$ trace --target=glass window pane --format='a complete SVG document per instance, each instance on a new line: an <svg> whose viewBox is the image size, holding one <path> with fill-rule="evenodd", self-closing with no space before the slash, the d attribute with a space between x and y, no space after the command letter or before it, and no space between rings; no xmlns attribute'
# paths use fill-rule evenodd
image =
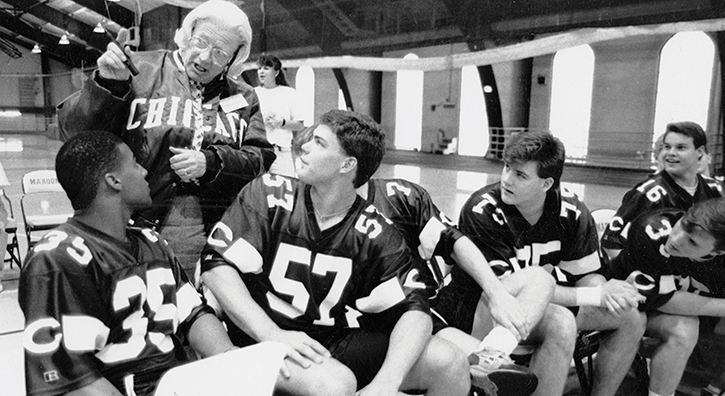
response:
<svg viewBox="0 0 725 396"><path fill-rule="evenodd" d="M594 65L594 53L590 46L584 45L558 51L554 57L552 79L552 89L550 123L549 127L553 134L564 142L568 158L585 158L587 153L591 111Z"/></svg>
<svg viewBox="0 0 725 396"><path fill-rule="evenodd" d="M661 53L655 112L653 142L657 140L664 131L668 123L679 121L693 121L706 128L709 108L715 50L713 40L703 32L686 32L674 35L664 46Z"/></svg>
<svg viewBox="0 0 725 396"><path fill-rule="evenodd" d="M470 65L462 67L461 88L459 138L458 153L462 155L479 156L484 156L487 152L489 144L489 128L483 91L479 75L476 66Z"/></svg>
<svg viewBox="0 0 725 396"><path fill-rule="evenodd" d="M310 126L314 123L315 117L314 113L315 97L315 79L314 70L308 66L302 66L297 70L296 79L296 87L299 97L301 110L305 121L305 126Z"/></svg>
<svg viewBox="0 0 725 396"><path fill-rule="evenodd" d="M402 70L397 72L396 99L396 116L395 139L395 147L399 149L413 149L420 150L421 145L422 123L423 87L423 82L424 76L423 71L413 70ZM403 59L418 59L418 56L414 54L408 54Z"/></svg>

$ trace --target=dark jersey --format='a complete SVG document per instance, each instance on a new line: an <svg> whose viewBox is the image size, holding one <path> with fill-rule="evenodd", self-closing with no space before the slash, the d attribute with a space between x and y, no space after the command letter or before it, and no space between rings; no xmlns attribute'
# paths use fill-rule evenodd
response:
<svg viewBox="0 0 725 396"><path fill-rule="evenodd" d="M670 208L674 209L687 210L695 203L704 200L722 196L722 185L717 180L697 174L698 185L695 194L691 195L679 185L672 178L666 171L660 171L639 184L625 194L622 200L622 204L606 228L601 241L602 247L610 249L623 249L626 243L629 228L631 223L637 216L654 210Z"/></svg>
<svg viewBox="0 0 725 396"><path fill-rule="evenodd" d="M297 180L278 175L265 174L245 187L213 230L202 253L202 272L221 265L229 265L237 269L254 299L274 322L284 329L303 331L317 338L326 336L342 328L361 327L366 314L380 313L395 307L402 311L413 310L429 311L428 300L434 283L422 263L412 255L404 238L389 221L358 197L341 222L323 232L319 229L310 198L310 187Z"/></svg>
<svg viewBox="0 0 725 396"><path fill-rule="evenodd" d="M582 276L600 270L599 261L596 265L586 269L578 263L562 263L584 258L598 251L598 246L596 226L586 206L579 200L577 196L566 189L550 189L547 195L542 216L535 225L531 226L514 205L507 205L501 199L500 183L496 183L482 188L472 194L461 210L459 224L460 230L475 243L489 262L494 272L500 277L528 266L542 266L550 270L559 284L571 286ZM453 266L451 286L480 291L480 288L472 278L457 266Z"/></svg>
<svg viewBox="0 0 725 396"><path fill-rule="evenodd" d="M438 283L442 285L444 275L449 272L446 263L451 263L450 254L455 241L463 235L451 220L436 207L427 191L417 184L401 179L371 179L368 183L367 203L373 205L398 228L406 239L410 248L419 254L422 260L431 261L430 266Z"/></svg>
<svg viewBox="0 0 725 396"><path fill-rule="evenodd" d="M127 228L129 242L125 243L71 218L68 222L47 233L29 254L21 273L19 288L19 302L25 316L25 332L24 336L26 387L29 395L51 395L62 394L78 389L104 377L125 394L124 377L134 373L135 391L139 396L151 393L161 375L176 364L174 344L182 341L191 324L200 316L211 311L185 278L166 242L149 229Z"/></svg>
<svg viewBox="0 0 725 396"><path fill-rule="evenodd" d="M685 212L681 210L660 210L639 216L632 223L627 244L620 254L613 260L611 266L612 276L618 279L626 279L631 276L639 290L647 299L644 303L640 303L639 308L644 311L653 311L665 304L670 300L676 291L684 291L710 297L725 297L725 263L721 256L705 261L693 261L687 258L669 256L664 247L673 227Z"/></svg>

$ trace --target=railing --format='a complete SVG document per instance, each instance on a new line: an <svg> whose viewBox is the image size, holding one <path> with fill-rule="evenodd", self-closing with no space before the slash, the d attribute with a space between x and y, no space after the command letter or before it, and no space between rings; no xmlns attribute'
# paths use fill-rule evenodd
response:
<svg viewBox="0 0 725 396"><path fill-rule="evenodd" d="M636 132L621 132L599 131L594 133L590 133L587 147L578 147L565 143L568 153L575 152L587 153L582 156L567 156L567 163L586 166L646 170L654 169L655 165L653 154L652 135L648 133ZM489 150L486 157L490 159L501 159L505 142L512 134L530 131L535 129L521 128L489 128ZM708 151L712 158L711 163L714 169L720 169L723 161L722 140L719 135L709 135L708 140Z"/></svg>
<svg viewBox="0 0 725 396"><path fill-rule="evenodd" d="M27 133L40 134L44 134L48 132L49 126L57 124L57 119L56 115L48 116L41 114L26 114L24 113L15 117L4 117L0 116L0 133L15 133L22 134Z"/></svg>

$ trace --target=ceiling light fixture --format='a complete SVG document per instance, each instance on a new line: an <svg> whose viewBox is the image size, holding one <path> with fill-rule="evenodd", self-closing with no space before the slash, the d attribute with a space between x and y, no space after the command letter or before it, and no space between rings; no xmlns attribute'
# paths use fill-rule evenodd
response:
<svg viewBox="0 0 725 396"><path fill-rule="evenodd" d="M63 45L69 45L70 43L67 33L64 33L61 37L58 43L58 44Z"/></svg>
<svg viewBox="0 0 725 396"><path fill-rule="evenodd" d="M41 49L37 43L36 43L32 49L31 52L37 54L41 53L42 52Z"/></svg>
<svg viewBox="0 0 725 396"><path fill-rule="evenodd" d="M101 22L97 22L99 23L94 27L93 32L96 33L105 33L105 30Z"/></svg>
<svg viewBox="0 0 725 396"><path fill-rule="evenodd" d="M113 2L113 3L121 1L119 0L106 0L109 2Z"/></svg>

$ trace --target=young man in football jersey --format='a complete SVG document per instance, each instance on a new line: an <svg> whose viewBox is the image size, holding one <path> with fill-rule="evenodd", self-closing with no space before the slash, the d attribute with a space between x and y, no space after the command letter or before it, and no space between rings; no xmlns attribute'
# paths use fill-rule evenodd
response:
<svg viewBox="0 0 725 396"><path fill-rule="evenodd" d="M571 332L567 334L565 320L553 321L562 325L552 338L546 340L535 350L530 371L513 363L508 356L521 340L532 341L536 336L529 338L531 333L537 334L536 328L548 307L555 283L552 277L542 268L529 267L499 281L480 251L433 202L427 191L420 185L401 179L389 179L373 178L358 189L358 193L396 225L406 238L412 251L425 260L438 279L439 287L444 287L444 277L450 270L449 263L460 266L466 271L473 274L481 288L481 303L496 325L483 327L476 337L471 335L472 329L464 325L461 330L452 326L458 322L447 323L434 311L434 332L462 348L467 355L471 355L473 384L486 390L489 381L496 385L499 394L531 394L534 390L541 395L557 394L556 389L551 389L551 378L535 376L548 371L541 366L547 359L540 356L563 344L569 347L561 348L565 367L557 377L565 378L574 345L575 326L571 317ZM564 308L552 307L553 311ZM431 303L435 307L437 298Z"/></svg>
<svg viewBox="0 0 725 396"><path fill-rule="evenodd" d="M663 340L651 357L649 396L665 396L674 395L690 355L697 342L699 333L699 316L725 317L725 261L721 255L725 253L725 198L717 198L699 202L686 211L675 209L664 209L644 214L636 218L632 223L625 248L612 262L612 273L617 278L627 280L635 285L648 300L639 307L648 314L647 334ZM720 394L723 390L717 389L712 394Z"/></svg>
<svg viewBox="0 0 725 396"><path fill-rule="evenodd" d="M292 374L289 380L301 394L353 394L358 389L357 395L394 395L403 390L422 390L427 395L465 395L470 387L468 364L463 353L447 341L431 337L432 322L429 313L428 299L435 285L422 262L412 255L404 238L390 222L356 194L356 188L365 183L378 167L384 153L384 134L371 118L353 112L334 110L323 115L310 140L303 145L297 168L299 180L277 175L265 175L248 185L214 228L202 255L202 280L222 306L233 341L240 345L266 340L275 340L292 346L297 352L296 357L310 365L306 370L318 376L316 383L303 382L296 375L302 368L291 365ZM322 393L315 388L331 382L348 384L352 378L352 390Z"/></svg>
<svg viewBox="0 0 725 396"><path fill-rule="evenodd" d="M511 136L504 149L504 165L500 182L484 187L472 194L461 210L459 227L478 247L495 272L501 277L531 266L541 266L550 271L557 282L551 302L571 309L575 312L576 327L580 330L612 330L612 334L600 345L596 365L592 395L614 395L636 353L644 328L646 318L635 309L643 298L631 284L618 280L607 280L597 273L600 269L596 227L587 208L574 194L559 186L565 158L564 144L549 133L532 131ZM453 301L449 306L456 306L454 302L478 301L482 289L471 275L454 266L451 283L440 293L439 299ZM550 363L551 369L561 373L562 365L568 365L570 357L563 359L559 357ZM467 307L469 318L479 311L474 307ZM551 328L542 327L543 337L550 337Z"/></svg>
<svg viewBox="0 0 725 396"><path fill-rule="evenodd" d="M701 126L693 122L675 122L667 125L663 138L663 146L661 156L663 156L664 169L650 176L624 195L621 205L605 230L601 243L604 251L611 260L626 246L629 224L640 214L661 208L674 208L686 210L698 201L722 196L722 184L716 180L698 173L700 161L706 154L707 137Z"/></svg>
<svg viewBox="0 0 725 396"><path fill-rule="evenodd" d="M130 149L118 137L106 132L95 131L76 135L62 146L56 158L56 174L76 213L66 223L47 233L29 253L21 272L19 287L19 302L25 316L25 333L24 337L26 388L29 395L151 395L164 372L180 365L177 346L187 341L203 358L235 349L219 320L187 281L184 272L165 241L155 231L127 226L133 210L151 202L145 169L137 163Z"/></svg>

